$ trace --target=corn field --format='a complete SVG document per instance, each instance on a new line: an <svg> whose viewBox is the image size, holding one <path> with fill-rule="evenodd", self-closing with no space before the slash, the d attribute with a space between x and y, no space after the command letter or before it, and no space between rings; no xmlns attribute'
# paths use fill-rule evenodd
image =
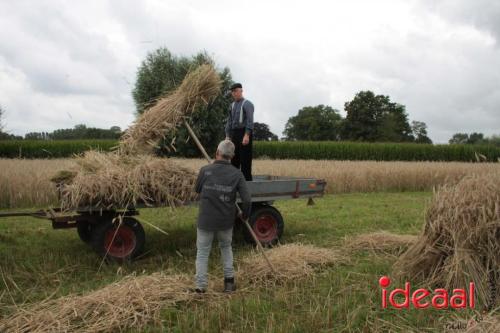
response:
<svg viewBox="0 0 500 333"><path fill-rule="evenodd" d="M439 144L435 145L429 144L401 143L377 143L318 141L312 142L305 141L264 142L256 142L254 149L254 156L278 159L355 160L390 161L460 161L464 162L483 161L498 162L500 159L500 147L492 145L458 145Z"/></svg>
<svg viewBox="0 0 500 333"><path fill-rule="evenodd" d="M353 160L358 161L370 160L377 161L451 161L474 162L481 161L498 162L500 158L500 147L492 145L440 145L405 143L376 143L323 141L319 142L293 141L295 142L283 141L268 142L255 140L253 149L254 157L273 159ZM50 141L9 140L0 142L0 157L11 158L59 158L70 157L76 154L80 154L91 149L107 151L118 145L118 141L112 140L64 140Z"/></svg>

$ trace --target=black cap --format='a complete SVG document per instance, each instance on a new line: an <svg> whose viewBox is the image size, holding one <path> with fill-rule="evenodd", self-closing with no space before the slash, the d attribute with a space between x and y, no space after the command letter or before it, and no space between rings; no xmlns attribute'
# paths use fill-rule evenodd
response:
<svg viewBox="0 0 500 333"><path fill-rule="evenodd" d="M238 88L242 88L242 84L240 83L233 83L235 84L231 85L230 89L231 91Z"/></svg>

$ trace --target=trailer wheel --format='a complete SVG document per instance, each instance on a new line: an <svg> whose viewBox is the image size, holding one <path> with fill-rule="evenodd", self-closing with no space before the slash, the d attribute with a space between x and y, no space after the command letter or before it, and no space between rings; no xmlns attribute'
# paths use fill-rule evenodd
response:
<svg viewBox="0 0 500 333"><path fill-rule="evenodd" d="M86 243L90 243L92 238L92 224L86 221L78 221L77 224L77 232L79 237L82 241Z"/></svg>
<svg viewBox="0 0 500 333"><path fill-rule="evenodd" d="M249 223L262 245L267 246L277 243L280 237L283 235L284 225L283 217L277 209L271 206L259 206L254 208L249 219ZM249 243L255 243L252 236L245 226L244 229L244 234L245 240Z"/></svg>
<svg viewBox="0 0 500 333"><path fill-rule="evenodd" d="M109 259L121 262L130 260L139 255L143 250L145 242L145 233L141 224L135 219L131 217L123 217L122 223L118 228L119 222L117 218L114 222L111 220L106 220L92 228L92 246L98 254Z"/></svg>

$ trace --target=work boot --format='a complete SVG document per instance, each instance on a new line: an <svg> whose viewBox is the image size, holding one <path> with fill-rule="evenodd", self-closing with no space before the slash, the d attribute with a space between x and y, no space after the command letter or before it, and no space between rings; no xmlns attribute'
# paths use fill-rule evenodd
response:
<svg viewBox="0 0 500 333"><path fill-rule="evenodd" d="M205 293L206 291L206 289L205 288L201 288L197 287L195 288L191 288L190 291L193 292L200 294Z"/></svg>
<svg viewBox="0 0 500 333"><path fill-rule="evenodd" d="M224 292L228 293L236 290L236 286L234 281L234 277L230 278L224 278Z"/></svg>

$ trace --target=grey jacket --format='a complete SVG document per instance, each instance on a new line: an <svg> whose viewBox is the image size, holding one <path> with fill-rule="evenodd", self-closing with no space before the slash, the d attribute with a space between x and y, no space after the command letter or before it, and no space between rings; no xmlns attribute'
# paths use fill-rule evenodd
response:
<svg viewBox="0 0 500 333"><path fill-rule="evenodd" d="M221 160L217 160L212 163L201 168L195 186L195 191L200 194L200 200L199 213L197 223L198 228L208 231L213 231L226 230L233 227L236 215L236 209L235 204L237 191L242 199L242 205L243 217L246 218L250 215L251 205L251 199L245 179L241 171L233 166L229 161Z"/></svg>
<svg viewBox="0 0 500 333"><path fill-rule="evenodd" d="M229 110L229 115L226 122L225 131L226 136L229 137L231 136L231 130L245 128L245 132L249 134L253 131L254 125L254 106L252 102L243 98L241 100L231 103Z"/></svg>

